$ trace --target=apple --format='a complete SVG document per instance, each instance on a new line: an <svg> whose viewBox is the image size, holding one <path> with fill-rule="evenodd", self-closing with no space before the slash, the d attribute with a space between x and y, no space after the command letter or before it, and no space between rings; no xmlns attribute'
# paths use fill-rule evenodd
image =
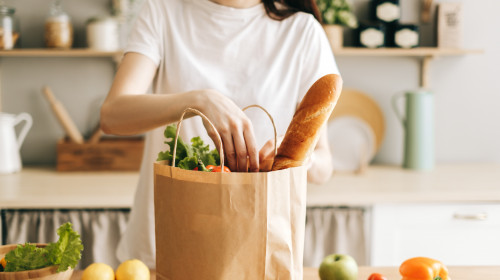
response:
<svg viewBox="0 0 500 280"><path fill-rule="evenodd" d="M358 275L358 267L356 261L351 256L344 254L332 254L325 257L322 262L319 268L319 275L321 280L356 280Z"/></svg>

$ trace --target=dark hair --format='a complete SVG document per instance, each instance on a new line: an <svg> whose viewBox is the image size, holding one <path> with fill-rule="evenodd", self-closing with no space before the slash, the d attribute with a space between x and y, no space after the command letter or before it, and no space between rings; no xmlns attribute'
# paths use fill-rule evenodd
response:
<svg viewBox="0 0 500 280"><path fill-rule="evenodd" d="M266 13L273 19L278 20L282 20L300 11L308 13L313 15L320 23L322 22L321 15L316 3L316 0L262 0L265 7ZM277 2L283 5L285 7L277 7L276 4Z"/></svg>

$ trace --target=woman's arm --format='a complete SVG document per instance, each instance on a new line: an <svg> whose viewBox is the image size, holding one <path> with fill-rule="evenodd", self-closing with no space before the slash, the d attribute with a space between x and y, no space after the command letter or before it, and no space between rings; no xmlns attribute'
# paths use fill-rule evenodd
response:
<svg viewBox="0 0 500 280"><path fill-rule="evenodd" d="M206 115L214 124L221 136L228 165L231 170L247 171L247 156L249 161L249 171L259 171L258 152L251 122L245 114L231 100L215 90L209 89L202 89L193 91L169 94L145 94L157 72L157 67L151 60L142 54L134 53L126 53L119 67L109 93L101 109L101 127L105 133L121 135L130 135L142 133L155 128L176 122L186 108L191 107L197 109ZM211 127L206 126L209 135L216 143L217 141Z"/></svg>
<svg viewBox="0 0 500 280"><path fill-rule="evenodd" d="M312 183L319 184L325 183L332 176L333 170L333 166L331 153L328 142L327 131L326 127L324 127L318 140L318 142L311 156L311 161L309 166L307 175L308 177L308 181Z"/></svg>

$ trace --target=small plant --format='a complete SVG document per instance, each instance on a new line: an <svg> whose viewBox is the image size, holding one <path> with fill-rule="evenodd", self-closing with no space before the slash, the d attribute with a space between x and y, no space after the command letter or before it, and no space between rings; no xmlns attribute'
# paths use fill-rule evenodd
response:
<svg viewBox="0 0 500 280"><path fill-rule="evenodd" d="M319 9L321 13L324 24L336 24L346 26L352 28L358 28L358 22L356 17L351 8L350 3L346 0L316 0Z"/></svg>

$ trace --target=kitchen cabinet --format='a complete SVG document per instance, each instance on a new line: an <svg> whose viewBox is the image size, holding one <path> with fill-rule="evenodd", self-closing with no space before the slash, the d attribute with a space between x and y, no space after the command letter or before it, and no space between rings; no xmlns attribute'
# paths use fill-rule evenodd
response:
<svg viewBox="0 0 500 280"><path fill-rule="evenodd" d="M447 265L455 266L460 265L500 265L500 244L497 239L500 234L500 203L449 203L441 204L431 203L399 204L382 204L374 205L372 209L371 254L371 266L391 266L398 265L408 258L419 256L426 256L440 260Z"/></svg>
<svg viewBox="0 0 500 280"><path fill-rule="evenodd" d="M500 233L500 164L441 164L431 171L414 171L396 167L380 166L370 166L362 175L335 174L330 181L322 185L311 185L308 189L308 206L323 206L332 205L352 207L360 206L366 208L365 217L369 225L366 231L368 240L365 249L370 256L368 264L374 266L396 266L407 258L422 255L439 259L449 265L500 265L500 244L498 240Z"/></svg>

